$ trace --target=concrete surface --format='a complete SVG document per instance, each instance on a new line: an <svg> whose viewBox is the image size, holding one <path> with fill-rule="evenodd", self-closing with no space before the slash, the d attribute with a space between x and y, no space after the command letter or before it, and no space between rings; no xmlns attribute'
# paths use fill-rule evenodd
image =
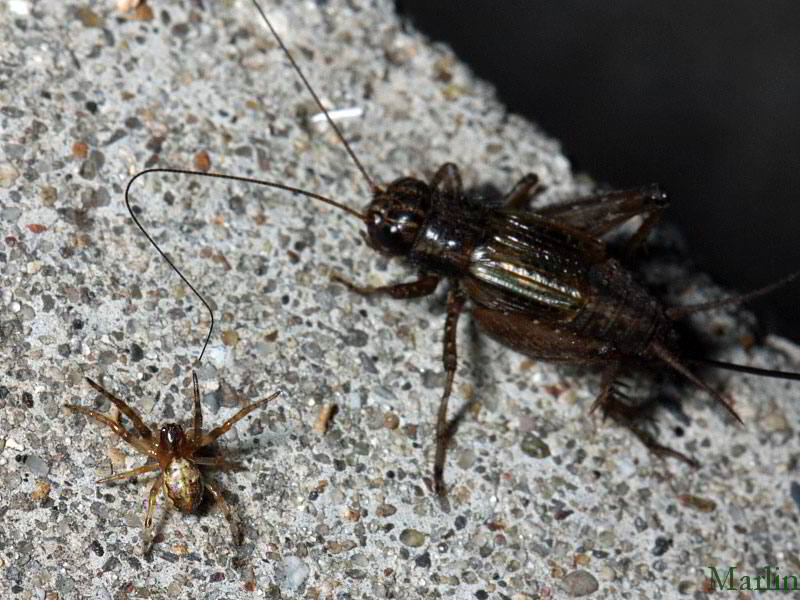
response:
<svg viewBox="0 0 800 600"><path fill-rule="evenodd" d="M596 372L534 363L478 334L468 317L460 322L460 359L452 411L476 399L480 409L467 411L447 463L448 501L440 505L425 485L432 464L434 415L442 384L443 289L432 299L409 302L359 298L329 280L333 271L373 284L412 277L411 272L372 253L360 240L358 224L333 209L264 188L173 176L151 176L135 188L135 201L152 233L215 306L218 325L199 373L207 426L221 422L244 403L283 389L282 397L222 437L220 447L247 465L248 471L215 474L244 527L244 543L234 548L222 512L210 507L197 516L157 510L159 536L150 554L141 552L148 481L96 484L94 480L145 461L106 428L63 410L64 402L111 409L82 379L89 375L128 400L151 423L191 419L190 370L209 323L204 309L135 229L121 201L127 178L147 165L193 166L206 152L213 170L271 178L329 195L357 207L366 204L367 188L329 131L309 121L316 110L247 2L153 4L154 20L125 19L110 2L86 4L6 0L0 4L0 217L4 226L0 250L0 586L3 598L562 598L590 592L592 598L702 597L711 565L752 575L767 564L800 575L798 552L798 384L715 372L703 377L733 397L746 425L737 427L702 394L687 386L643 381L642 393L684 397L683 407L659 411L654 425L662 441L699 458L700 470L652 457L626 432L587 413L599 385ZM526 171L536 171L549 187L542 204L588 190L588 181L574 179L558 144L498 106L489 87L473 79L446 48L430 45L396 21L389 2L267 2L265 7L325 101L335 108L361 108L363 115L340 124L372 175L384 183L403 173L428 177L444 160L458 161L468 184L490 183L505 191ZM799 370L800 349L777 337L753 346L754 325L746 313L726 311L697 318L696 326L717 346L720 359ZM722 293L705 278L663 261L647 272L674 302L692 303ZM339 406L327 434L316 433L313 425L325 402Z"/></svg>

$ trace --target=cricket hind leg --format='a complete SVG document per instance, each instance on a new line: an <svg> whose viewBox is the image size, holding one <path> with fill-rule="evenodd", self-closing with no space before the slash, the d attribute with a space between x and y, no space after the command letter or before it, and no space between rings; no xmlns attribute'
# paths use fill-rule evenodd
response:
<svg viewBox="0 0 800 600"><path fill-rule="evenodd" d="M576 364L596 364L602 345L592 340L570 335L546 324L528 320L519 320L500 311L476 307L471 310L480 327L490 336L515 348L526 355L544 360ZM662 457L673 457L695 467L699 464L693 459L679 452L658 443L653 436L639 424L648 416L649 407L636 406L626 401L625 384L619 380L624 368L622 360L603 361L604 369L602 383L602 388L590 411L601 410L604 416L629 430L653 453Z"/></svg>
<svg viewBox="0 0 800 600"><path fill-rule="evenodd" d="M538 209L537 213L583 231L598 238L612 231L635 216L643 216L643 221L637 230L625 243L622 252L624 259L630 259L641 246L654 226L659 222L669 204L666 195L656 184L632 189L614 191L587 197Z"/></svg>
<svg viewBox="0 0 800 600"><path fill-rule="evenodd" d="M591 408L590 414L600 408L604 418L611 418L616 424L629 430L650 452L662 458L670 457L681 461L695 468L699 468L699 463L694 459L678 451L657 442L654 436L639 423L647 417L648 407L634 406L629 402L624 392L625 384L619 380L622 370L622 365L617 362L606 369L603 374L602 388Z"/></svg>
<svg viewBox="0 0 800 600"><path fill-rule="evenodd" d="M445 496L445 488L443 476L447 447L454 432L457 419L450 423L447 419L448 400L451 394L453 382L457 366L457 324L466 299L464 292L454 287L448 292L447 311L443 349L443 360L446 380L443 392L437 412L436 435L436 443L433 473L433 484L435 493L440 496Z"/></svg>

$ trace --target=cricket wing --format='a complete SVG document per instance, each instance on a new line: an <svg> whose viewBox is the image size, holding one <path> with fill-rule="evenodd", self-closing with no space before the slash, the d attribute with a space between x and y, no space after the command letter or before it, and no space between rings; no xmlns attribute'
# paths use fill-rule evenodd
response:
<svg viewBox="0 0 800 600"><path fill-rule="evenodd" d="M539 317L570 319L586 302L587 285L586 276L587 268L605 258L605 245L600 241L534 213L498 211L487 216L488 226L483 241L473 249L469 264L469 277L461 282L475 304L491 309L509 312L520 312Z"/></svg>

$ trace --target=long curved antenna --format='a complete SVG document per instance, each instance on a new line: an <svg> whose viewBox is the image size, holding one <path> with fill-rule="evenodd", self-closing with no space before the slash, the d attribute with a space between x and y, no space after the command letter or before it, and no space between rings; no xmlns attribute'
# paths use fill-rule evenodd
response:
<svg viewBox="0 0 800 600"><path fill-rule="evenodd" d="M125 204L131 217L140 230L162 257L201 301L209 312L211 320L211 324L200 354L197 360L198 364L201 360L210 340L214 325L214 316L213 311L208 303L205 299L199 292L187 279L163 251L138 220L130 204L129 195L130 189L132 185L137 178L152 170L147 170L136 174L127 184L124 195ZM160 169L151 169L157 171Z"/></svg>
<svg viewBox="0 0 800 600"><path fill-rule="evenodd" d="M152 173L171 173L175 174L229 180L275 188L312 198L337 208L366 223L366 215L356 210L325 196L299 188L277 182L248 177L211 172L205 172L178 168L158 167L143 170L134 175L128 184L128 190L135 180L144 175Z"/></svg>
<svg viewBox="0 0 800 600"><path fill-rule="evenodd" d="M340 209L366 223L366 215L324 196L295 187L275 182L240 176L173 168L149 168L134 175L127 184L124 196L126 206L131 217L141 231L162 257L201 301L209 312L211 320L210 328L197 362L201 360L208 345L214 326L214 314L209 304L199 292L187 279L163 251L142 225L136 216L130 204L129 193L133 184L138 178L151 173L168 173L191 176L196 176L230 180L276 188L309 197Z"/></svg>
<svg viewBox="0 0 800 600"><path fill-rule="evenodd" d="M376 192L379 188L373 181L333 120L309 82L269 20L257 0L253 0L254 5L291 64L293 68L298 75L305 87L309 92L317 105L324 114L328 123L333 129L337 136L344 146L347 152L362 175L369 185L372 193Z"/></svg>

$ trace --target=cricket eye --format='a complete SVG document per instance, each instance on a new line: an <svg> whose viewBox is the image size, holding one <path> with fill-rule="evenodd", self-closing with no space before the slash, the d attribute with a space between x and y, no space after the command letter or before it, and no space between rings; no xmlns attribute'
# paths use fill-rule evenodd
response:
<svg viewBox="0 0 800 600"><path fill-rule="evenodd" d="M430 205L430 188L423 182L409 177L391 183L386 191L379 192L374 198L367 210L367 231L371 247L379 251L391 255L405 255L411 250L425 221Z"/></svg>

